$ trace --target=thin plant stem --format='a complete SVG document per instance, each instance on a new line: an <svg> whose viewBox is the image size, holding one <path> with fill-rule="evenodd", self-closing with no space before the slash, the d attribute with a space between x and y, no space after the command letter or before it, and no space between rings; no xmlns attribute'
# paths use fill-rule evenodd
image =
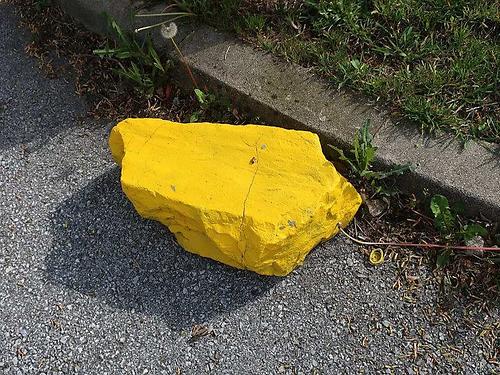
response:
<svg viewBox="0 0 500 375"><path fill-rule="evenodd" d="M139 32L157 27L161 26L167 23L172 22L180 18L185 17L183 16L178 16L171 19L166 20L155 24L135 29L135 33L139 33Z"/></svg>
<svg viewBox="0 0 500 375"><path fill-rule="evenodd" d="M185 58L174 39L175 38L170 38L176 50L179 55L181 60L185 67L195 88L198 88L198 86L193 74L188 64L187 63Z"/></svg>
<svg viewBox="0 0 500 375"><path fill-rule="evenodd" d="M374 242L364 241L356 238L350 235L344 231L340 225L337 225L341 233L354 242L362 245L369 246L387 246L410 247L424 248L437 249L450 249L454 250L475 251L483 251L500 252L500 247L486 247L464 246L460 246L444 244L413 243L397 242Z"/></svg>
<svg viewBox="0 0 500 375"><path fill-rule="evenodd" d="M138 14L134 15L137 17L152 17L171 16L193 16L193 14L188 12L168 12L164 13L150 13Z"/></svg>

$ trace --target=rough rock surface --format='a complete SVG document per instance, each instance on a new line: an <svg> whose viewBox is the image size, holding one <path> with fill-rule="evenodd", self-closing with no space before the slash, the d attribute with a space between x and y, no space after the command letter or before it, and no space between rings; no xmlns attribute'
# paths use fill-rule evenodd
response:
<svg viewBox="0 0 500 375"><path fill-rule="evenodd" d="M361 199L351 184L335 170L334 166L324 158L317 135L311 133L257 125L238 126L206 123L183 124L157 119L127 119L113 128L109 142L113 157L122 168L121 183L125 193L143 217L160 221L174 233L179 244L188 251L217 260L229 265L267 275L286 275L303 262L305 257L313 247L337 233L337 224L347 225L358 209Z"/></svg>

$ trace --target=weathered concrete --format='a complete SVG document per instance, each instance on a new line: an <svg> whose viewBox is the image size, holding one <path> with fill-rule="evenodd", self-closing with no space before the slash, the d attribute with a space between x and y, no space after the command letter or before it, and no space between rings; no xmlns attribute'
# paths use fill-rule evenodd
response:
<svg viewBox="0 0 500 375"><path fill-rule="evenodd" d="M59 2L64 11L80 21L89 29L98 33L106 33L108 29L107 19L107 15L111 15L115 21L125 29L131 29L133 22L135 10L132 0L80 0L76 1L72 0L60 0Z"/></svg>
<svg viewBox="0 0 500 375"><path fill-rule="evenodd" d="M443 193L452 199L465 202L468 214L478 213L495 218L500 216L500 158L479 144L471 143L464 149L459 142L448 138L434 139L422 136L415 126L394 125L392 120L381 111L369 105L366 100L344 92L333 91L322 81L303 68L294 65L277 62L272 57L239 42L232 37L205 26L183 28L178 40L189 64L205 87L230 95L235 102L251 111L269 123L296 129L310 130L319 134L324 145L329 143L344 148L351 143L356 130L367 118L371 119L376 130L375 143L379 148L376 161L382 167L410 162L415 165L415 171L400 178L401 187L408 192L419 194L427 189L430 193ZM123 3L118 7L111 2L104 7L100 1L76 1L60 0L68 8L77 7L81 3L86 3L87 10L94 8L96 15L106 11L117 19L123 18ZM183 66L178 66L178 80L190 88ZM154 40L161 50L170 45L162 39L155 30ZM77 18L81 18L77 12L72 12Z"/></svg>

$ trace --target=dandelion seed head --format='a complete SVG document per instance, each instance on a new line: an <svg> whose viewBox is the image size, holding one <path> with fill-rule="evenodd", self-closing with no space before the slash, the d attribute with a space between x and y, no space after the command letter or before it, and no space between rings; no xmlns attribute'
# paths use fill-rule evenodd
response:
<svg viewBox="0 0 500 375"><path fill-rule="evenodd" d="M171 22L168 26L165 24L162 25L160 31L162 36L166 39L171 39L175 37L177 33L178 29L176 24L173 22Z"/></svg>

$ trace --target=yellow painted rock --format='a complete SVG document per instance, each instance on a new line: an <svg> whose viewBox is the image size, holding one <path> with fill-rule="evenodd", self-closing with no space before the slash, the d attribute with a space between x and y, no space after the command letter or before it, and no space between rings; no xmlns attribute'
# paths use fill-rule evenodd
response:
<svg viewBox="0 0 500 375"><path fill-rule="evenodd" d="M253 125L239 126L205 123L183 124L157 119L126 119L113 128L109 141L113 157L122 168L121 183L124 191L142 217L159 221L168 227L182 247L189 251L238 268L251 270L264 275L286 275L303 262L305 257L313 247L337 233L337 223L346 226L354 216L361 202L361 198L351 184L335 170L334 166L324 158L318 136L309 132L288 130L274 127Z"/></svg>

